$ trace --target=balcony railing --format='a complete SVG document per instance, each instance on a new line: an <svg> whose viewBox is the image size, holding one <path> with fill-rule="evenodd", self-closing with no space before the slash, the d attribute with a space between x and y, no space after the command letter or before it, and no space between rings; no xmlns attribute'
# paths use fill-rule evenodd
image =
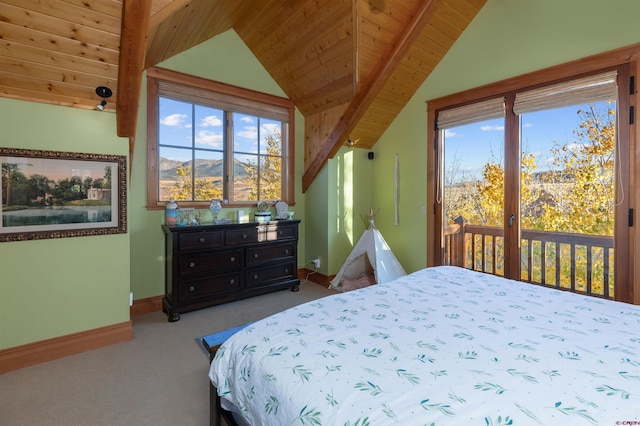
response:
<svg viewBox="0 0 640 426"><path fill-rule="evenodd" d="M526 230L522 230L520 255L521 273L520 279L524 281L595 296L613 299L614 293L613 258L614 254L613 237L581 234ZM445 227L444 238L444 264L454 265L497 275L504 275L504 232L502 228L471 225L463 221Z"/></svg>

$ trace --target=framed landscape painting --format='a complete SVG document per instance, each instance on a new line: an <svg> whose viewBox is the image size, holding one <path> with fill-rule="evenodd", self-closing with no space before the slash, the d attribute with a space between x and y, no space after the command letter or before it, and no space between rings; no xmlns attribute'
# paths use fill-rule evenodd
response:
<svg viewBox="0 0 640 426"><path fill-rule="evenodd" d="M126 156L114 155L0 148L1 183L0 188L1 207L0 242L35 240L41 239L126 233L127 229L126 204Z"/></svg>

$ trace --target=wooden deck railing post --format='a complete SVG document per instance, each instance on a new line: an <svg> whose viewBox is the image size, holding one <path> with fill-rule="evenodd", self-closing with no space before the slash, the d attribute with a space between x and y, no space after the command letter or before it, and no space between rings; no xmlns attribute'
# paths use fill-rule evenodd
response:
<svg viewBox="0 0 640 426"><path fill-rule="evenodd" d="M453 220L455 224L459 225L458 231L452 238L452 251L453 255L452 261L452 265L458 266L465 267L466 251L466 247L465 228L467 221L462 215Z"/></svg>

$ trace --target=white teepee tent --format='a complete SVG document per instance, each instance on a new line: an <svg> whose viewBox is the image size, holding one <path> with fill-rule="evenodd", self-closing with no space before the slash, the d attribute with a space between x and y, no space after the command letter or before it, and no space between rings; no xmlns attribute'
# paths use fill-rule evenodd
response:
<svg viewBox="0 0 640 426"><path fill-rule="evenodd" d="M363 234L349 255L336 276L331 282L330 288L342 291L348 291L375 283L382 283L391 281L407 274L396 258L384 239L380 231L376 229L373 220L375 215L370 209L369 218L370 227Z"/></svg>

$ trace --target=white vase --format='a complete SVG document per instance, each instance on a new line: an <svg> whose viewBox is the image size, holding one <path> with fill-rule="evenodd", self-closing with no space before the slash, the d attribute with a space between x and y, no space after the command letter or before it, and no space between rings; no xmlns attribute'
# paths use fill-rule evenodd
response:
<svg viewBox="0 0 640 426"><path fill-rule="evenodd" d="M218 219L218 215L221 209L222 209L221 200L217 199L213 199L210 204L209 209L212 213L213 217L213 224L217 223Z"/></svg>

